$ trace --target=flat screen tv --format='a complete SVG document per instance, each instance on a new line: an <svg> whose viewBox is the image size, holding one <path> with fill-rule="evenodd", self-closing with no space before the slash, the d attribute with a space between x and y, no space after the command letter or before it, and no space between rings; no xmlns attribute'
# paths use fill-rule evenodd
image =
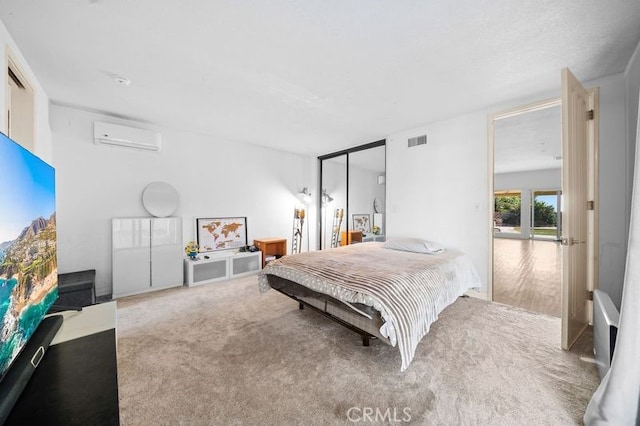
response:
<svg viewBox="0 0 640 426"><path fill-rule="evenodd" d="M34 334L58 296L57 258L56 251L55 172L51 166L0 132L0 195L0 319L1 323L0 338L0 387L9 381L10 370Z"/></svg>

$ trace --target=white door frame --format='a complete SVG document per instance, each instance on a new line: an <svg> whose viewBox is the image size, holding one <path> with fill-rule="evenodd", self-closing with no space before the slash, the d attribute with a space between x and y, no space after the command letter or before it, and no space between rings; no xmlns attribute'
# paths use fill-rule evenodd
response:
<svg viewBox="0 0 640 426"><path fill-rule="evenodd" d="M516 107L506 110L489 114L487 123L488 135L488 161L489 203L487 223L487 229L489 245L487 288L486 300L493 301L493 265L494 259L493 252L494 246L493 242L494 214L494 159L495 137L495 122L498 120L561 105L561 98L557 97ZM589 286L591 290L598 288L598 278L599 274L598 255L599 238L598 231L598 204L599 200L598 191L599 174L598 167L599 137L599 127L598 113L596 119L591 122L593 127L592 131L594 135L593 146L589 146L589 160L592 178L589 195L595 202L595 210L590 225L591 229L589 245L591 250L589 258L590 282ZM599 88L588 89L596 109L599 104Z"/></svg>
<svg viewBox="0 0 640 426"><path fill-rule="evenodd" d="M493 242L494 214L494 160L495 138L495 122L498 120L561 105L561 99L558 97L513 108L503 111L489 114L487 123L488 135L488 158L489 190L489 207L488 211L489 215L487 227L489 244L488 269L489 272L487 282L487 300L493 301L493 265L494 259L493 252L494 246Z"/></svg>
<svg viewBox="0 0 640 426"><path fill-rule="evenodd" d="M561 73L562 77L563 186L564 209L563 214L566 219L562 240L563 249L562 312L562 349L569 350L592 321L592 294L597 285L597 214L598 210L597 195L597 124L599 120L599 89L587 90L568 68L564 68ZM572 168L565 166L574 164ZM571 193L570 188L576 190Z"/></svg>
<svg viewBox="0 0 640 426"><path fill-rule="evenodd" d="M14 54L9 47L5 47L4 76L4 84L6 92L5 99L5 107L0 124L2 131L8 136L28 150L35 152L37 138L36 113L35 101L36 97L36 92L33 85ZM9 70L13 73L23 87L19 88L15 83L10 83ZM12 96L12 91L19 96Z"/></svg>

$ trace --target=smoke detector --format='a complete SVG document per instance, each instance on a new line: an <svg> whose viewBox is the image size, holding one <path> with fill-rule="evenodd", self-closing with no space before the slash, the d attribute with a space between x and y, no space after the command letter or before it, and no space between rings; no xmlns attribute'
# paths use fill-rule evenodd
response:
<svg viewBox="0 0 640 426"><path fill-rule="evenodd" d="M112 79L114 80L116 84L123 86L128 86L131 84L131 80L121 75L112 75Z"/></svg>

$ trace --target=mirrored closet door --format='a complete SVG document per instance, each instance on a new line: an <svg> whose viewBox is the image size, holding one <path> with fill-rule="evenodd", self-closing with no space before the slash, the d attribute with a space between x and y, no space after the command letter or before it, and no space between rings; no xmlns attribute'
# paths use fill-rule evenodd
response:
<svg viewBox="0 0 640 426"><path fill-rule="evenodd" d="M320 229L321 229L320 248L338 247L341 233L346 231L346 220L345 213L347 205L347 154L341 155L324 160L321 164L322 170L322 187L320 191L322 199L320 205L321 212L318 216L321 220Z"/></svg>
<svg viewBox="0 0 640 426"><path fill-rule="evenodd" d="M319 206L319 233L320 249L368 241L384 241L384 231L385 227L384 208L386 197L386 171L385 140L375 142L319 157L320 163L320 187L318 191L321 195Z"/></svg>

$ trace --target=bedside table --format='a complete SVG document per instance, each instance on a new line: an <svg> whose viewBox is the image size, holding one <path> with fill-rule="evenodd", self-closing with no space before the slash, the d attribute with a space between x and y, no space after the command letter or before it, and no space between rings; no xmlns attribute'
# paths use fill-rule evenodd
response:
<svg viewBox="0 0 640 426"><path fill-rule="evenodd" d="M284 256L287 254L287 242L286 238L267 238L265 239L254 239L254 244L262 253L262 267L264 268L266 264L266 258L269 256L276 256L276 258Z"/></svg>

